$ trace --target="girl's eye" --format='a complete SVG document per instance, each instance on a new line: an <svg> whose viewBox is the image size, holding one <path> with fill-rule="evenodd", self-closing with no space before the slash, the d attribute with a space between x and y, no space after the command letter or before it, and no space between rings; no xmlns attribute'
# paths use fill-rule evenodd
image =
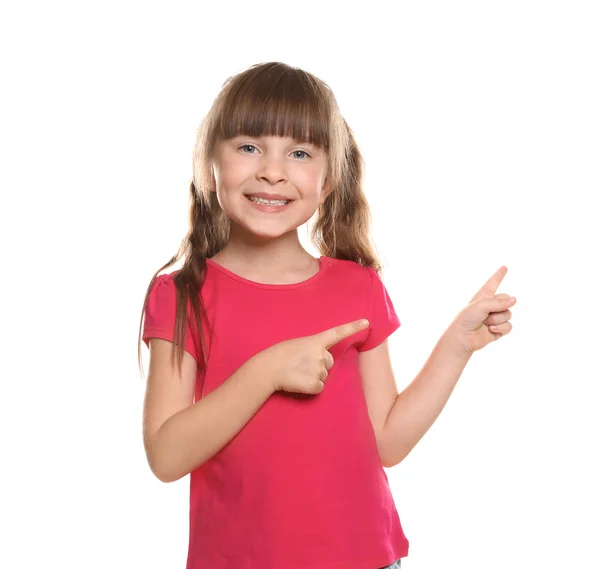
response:
<svg viewBox="0 0 600 569"><path fill-rule="evenodd" d="M292 153L294 154L299 153L303 154L308 157L309 155L308 153L302 150L297 150Z"/></svg>
<svg viewBox="0 0 600 569"><path fill-rule="evenodd" d="M242 146L241 149L251 148L255 149L256 147L252 146L254 145L248 144L246 144ZM252 153L251 151L250 153Z"/></svg>

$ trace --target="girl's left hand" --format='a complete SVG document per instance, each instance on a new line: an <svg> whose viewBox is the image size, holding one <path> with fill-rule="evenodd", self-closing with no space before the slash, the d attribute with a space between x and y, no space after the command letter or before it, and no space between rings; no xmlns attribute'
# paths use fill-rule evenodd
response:
<svg viewBox="0 0 600 569"><path fill-rule="evenodd" d="M492 276L473 297L468 305L459 313L445 333L453 346L463 355L469 356L476 351L507 334L511 331L512 325L509 321L512 315L509 309L517 301L506 294L496 294L497 289L507 272L507 268L503 266L495 272Z"/></svg>

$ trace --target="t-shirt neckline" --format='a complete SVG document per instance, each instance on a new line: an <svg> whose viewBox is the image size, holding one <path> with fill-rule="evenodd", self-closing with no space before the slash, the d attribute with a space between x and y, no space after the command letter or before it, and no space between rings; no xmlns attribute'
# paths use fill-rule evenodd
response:
<svg viewBox="0 0 600 569"><path fill-rule="evenodd" d="M225 275L236 281L251 287L270 290L290 290L307 286L313 283L322 277L329 265L329 257L321 255L317 259L319 263L319 270L317 273L305 280L297 283L281 284L274 284L262 283L245 278L219 264L210 258L206 258L207 265L209 265Z"/></svg>

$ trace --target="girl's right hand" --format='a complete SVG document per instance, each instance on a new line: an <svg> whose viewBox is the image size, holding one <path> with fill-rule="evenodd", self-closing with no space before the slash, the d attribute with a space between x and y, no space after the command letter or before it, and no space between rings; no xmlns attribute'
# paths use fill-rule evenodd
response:
<svg viewBox="0 0 600 569"><path fill-rule="evenodd" d="M369 326L369 322L365 319L337 326L311 336L296 338L280 342L260 352L260 356L265 358L269 376L273 383L274 391L282 391L305 394L317 394L323 391L328 372L334 364L333 357L328 348L362 330Z"/></svg>

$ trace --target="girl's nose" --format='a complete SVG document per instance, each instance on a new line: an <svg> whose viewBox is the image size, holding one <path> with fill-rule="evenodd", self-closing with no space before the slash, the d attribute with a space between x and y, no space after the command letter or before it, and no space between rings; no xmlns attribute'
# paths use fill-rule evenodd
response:
<svg viewBox="0 0 600 569"><path fill-rule="evenodd" d="M257 178L268 181L270 184L274 184L287 181L287 173L284 165L281 160L275 157L270 157L264 156L260 163L257 173Z"/></svg>

